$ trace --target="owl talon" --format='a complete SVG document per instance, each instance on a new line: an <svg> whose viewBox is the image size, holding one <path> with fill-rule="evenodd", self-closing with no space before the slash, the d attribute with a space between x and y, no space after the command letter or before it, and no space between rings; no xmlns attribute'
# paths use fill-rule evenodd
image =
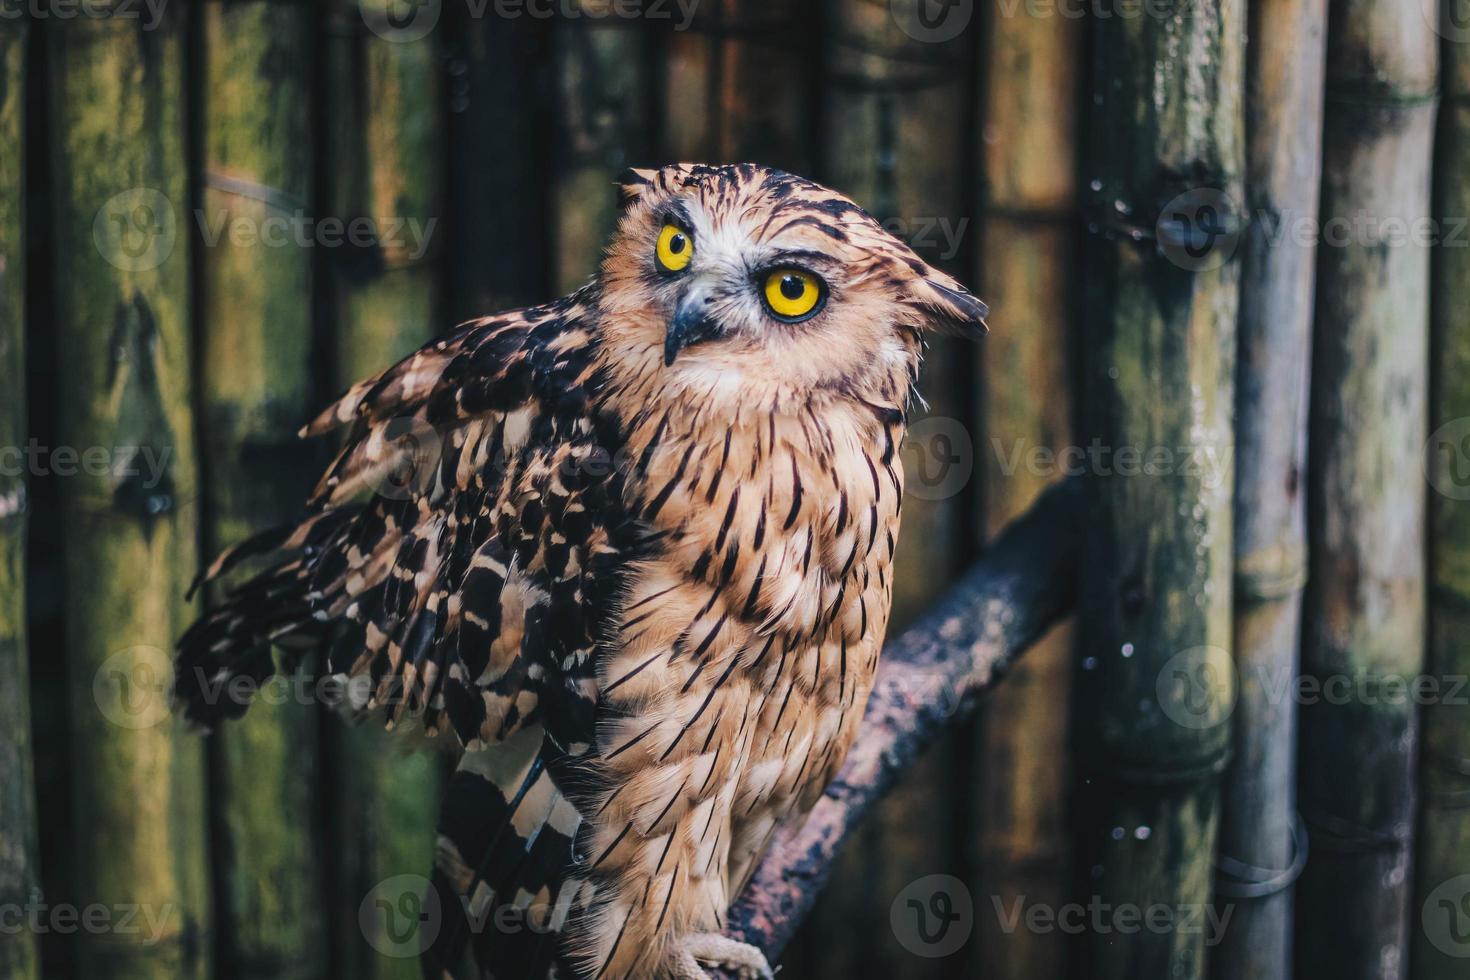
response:
<svg viewBox="0 0 1470 980"><path fill-rule="evenodd" d="M685 937L675 963L674 980L712 980L704 967L709 966L729 973L743 980L774 980L774 973L765 956L758 948L718 934L706 933Z"/></svg>

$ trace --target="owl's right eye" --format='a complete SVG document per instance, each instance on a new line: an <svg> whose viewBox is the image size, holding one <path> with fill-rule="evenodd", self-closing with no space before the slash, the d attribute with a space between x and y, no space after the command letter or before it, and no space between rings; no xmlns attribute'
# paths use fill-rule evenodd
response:
<svg viewBox="0 0 1470 980"><path fill-rule="evenodd" d="M661 271L670 273L682 271L689 265L693 254L693 243L688 233L672 223L666 223L661 230L656 247L656 260Z"/></svg>

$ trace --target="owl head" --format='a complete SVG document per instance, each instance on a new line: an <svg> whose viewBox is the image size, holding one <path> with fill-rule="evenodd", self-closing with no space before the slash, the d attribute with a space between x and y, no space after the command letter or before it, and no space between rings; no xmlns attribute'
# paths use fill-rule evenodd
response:
<svg viewBox="0 0 1470 980"><path fill-rule="evenodd" d="M930 266L849 198L798 176L751 164L716 166L681 164L655 170L631 169L622 178L623 213L601 271L605 338L648 371L663 372L672 380L714 390L722 386L749 393L753 384L795 389L834 388L860 392L913 376L926 329L982 335L987 307L950 276Z"/></svg>

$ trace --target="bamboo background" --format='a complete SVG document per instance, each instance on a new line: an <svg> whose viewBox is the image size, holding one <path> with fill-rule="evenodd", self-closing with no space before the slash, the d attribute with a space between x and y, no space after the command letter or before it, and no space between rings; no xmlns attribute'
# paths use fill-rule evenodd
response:
<svg viewBox="0 0 1470 980"><path fill-rule="evenodd" d="M172 0L150 4L0 1L0 978L417 977L376 900L429 867L443 758L401 754L388 739L286 695L203 741L159 713L171 642L208 596L184 599L200 556L292 515L323 458L293 432L336 392L467 317L559 295L586 280L616 215L615 176L628 165L749 159L794 170L843 190L991 303L993 335L979 347L942 339L929 351L912 438L894 629L913 619L1051 481L1080 468L1089 488L1079 616L1035 648L969 725L934 750L854 840L784 966L793 977L1449 979L1470 969L1470 208L1470 26L1451 0L906 0ZM260 242L230 234L277 220L368 221L369 240ZM1445 243L1377 234L1434 217ZM951 909L964 908L936 941L914 915ZM1432 681L1437 696L1393 698L1394 683ZM1304 692L1346 682L1345 699L1293 695ZM1173 918L1153 929L1140 913L1163 906ZM1333 218L1342 238L1309 230Z"/></svg>

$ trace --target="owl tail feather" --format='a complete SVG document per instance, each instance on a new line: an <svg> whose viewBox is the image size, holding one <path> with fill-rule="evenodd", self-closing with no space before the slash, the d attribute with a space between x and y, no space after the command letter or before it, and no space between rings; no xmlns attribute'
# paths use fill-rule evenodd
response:
<svg viewBox="0 0 1470 980"><path fill-rule="evenodd" d="M421 958L424 977L470 977L535 980L574 976L560 961L559 936L575 904L587 905L586 885L573 877L575 837L583 819L552 776L561 764L559 752L537 726L529 726L498 745L465 751L450 782L440 814L432 888L442 924Z"/></svg>

